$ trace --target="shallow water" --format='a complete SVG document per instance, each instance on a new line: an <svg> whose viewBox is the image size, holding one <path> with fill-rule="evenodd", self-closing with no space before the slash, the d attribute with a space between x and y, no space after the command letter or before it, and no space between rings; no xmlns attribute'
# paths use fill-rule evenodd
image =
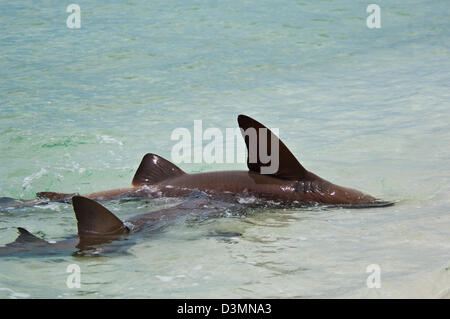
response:
<svg viewBox="0 0 450 319"><path fill-rule="evenodd" d="M58 257L0 259L0 298L121 297L128 298L299 297L387 297L449 297L450 225L450 128L450 67L448 1L380 2L382 27L375 30L366 28L366 2L360 1L167 1L112 1L80 2L82 29L74 30L66 28L66 5L56 1L17 1L0 3L0 196L29 199L38 191L78 192L83 193L128 186L143 155L150 151L169 159L174 142L169 139L174 128L185 127L192 131L194 120L203 119L203 127L235 128L237 114L244 113L279 131L282 139L307 169L333 182L358 189L384 199L398 201L395 206L381 209L258 209L243 215L197 221L181 220L150 239L132 245L127 254L102 257ZM0 211L0 245L14 241L18 225L52 241L76 233L76 222L70 204L52 204L47 206ZM116 201L104 204L122 219L166 205L164 201L122 204ZM179 164L187 172L246 168L244 163L215 164ZM68 289L66 266L75 263L81 267L81 289ZM381 269L381 288L368 288L366 267L377 263ZM216 231L242 234L234 237L207 236Z"/></svg>

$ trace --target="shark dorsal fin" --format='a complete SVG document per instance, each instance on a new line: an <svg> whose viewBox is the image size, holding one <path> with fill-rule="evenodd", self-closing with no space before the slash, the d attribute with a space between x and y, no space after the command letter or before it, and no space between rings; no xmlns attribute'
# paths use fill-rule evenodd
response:
<svg viewBox="0 0 450 319"><path fill-rule="evenodd" d="M261 147L260 143L264 141L264 136L261 137L262 131L264 131L259 129L266 129L265 136L267 136L266 144L267 146L267 154L269 157L272 153L271 146L272 145L271 141L278 141L279 162L278 169L275 173L268 174L275 177L288 180L307 180L309 176L308 172L298 161L295 157L280 139L265 126L257 121L245 115L238 115L238 122L246 144L247 150L247 165L249 170L260 174L263 173L262 168L267 167L270 163L263 163L260 157L259 151ZM248 130L253 128L256 133L256 138L254 142L251 142L250 136L244 133ZM250 159L250 151L256 152L256 161ZM256 145L250 145L250 143L256 143Z"/></svg>
<svg viewBox="0 0 450 319"><path fill-rule="evenodd" d="M72 199L72 203L78 224L78 236L110 236L128 233L128 229L122 222L122 221L107 209L98 203L85 197L79 196L74 196Z"/></svg>
<svg viewBox="0 0 450 319"><path fill-rule="evenodd" d="M186 173L172 163L165 159L155 154L147 153L143 158L139 167L136 172L132 182L132 185L136 187L144 185L154 185L166 179L186 174Z"/></svg>
<svg viewBox="0 0 450 319"><path fill-rule="evenodd" d="M44 243L47 244L48 242L32 234L24 228L18 227L19 235L15 241L8 245L21 244L40 243L40 244Z"/></svg>

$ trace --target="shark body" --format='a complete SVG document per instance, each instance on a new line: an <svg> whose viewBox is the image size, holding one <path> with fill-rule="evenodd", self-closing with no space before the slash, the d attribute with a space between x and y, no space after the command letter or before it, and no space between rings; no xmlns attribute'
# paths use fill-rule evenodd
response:
<svg viewBox="0 0 450 319"><path fill-rule="evenodd" d="M248 153L247 161L248 171L222 171L188 174L172 163L158 155L149 153L145 155L133 179L133 187L113 190L84 195L85 197L93 199L110 199L124 197L137 197L184 196L194 191L201 191L219 198L226 198L240 196L253 196L260 199L276 201L282 204L302 205L315 204L335 205L351 207L376 207L393 205L392 202L381 201L371 196L354 189L340 186L329 182L304 168L281 140L277 137L266 127L248 116L240 115L238 121L241 130L254 129L257 134L256 139L252 141L244 135ZM279 165L276 173L266 174L261 173L267 165L258 155L253 162L250 158L251 149L257 151L264 146L269 153L278 152ZM37 197L52 200L67 200L76 194L64 194L49 192L40 192ZM277 140L278 150L272 150L270 144L272 140ZM261 129L267 130L266 140L261 135Z"/></svg>
<svg viewBox="0 0 450 319"><path fill-rule="evenodd" d="M275 202L279 205L303 206L320 204L353 208L386 207L394 204L392 202L382 201L355 189L339 186L328 181L305 169L285 145L265 126L248 116L240 115L237 119L242 132L250 128L257 132L257 138L253 141L247 136L243 135L248 150L247 171L223 171L188 174L174 164L158 155L150 153L145 155L132 181L132 187L101 192L85 195L44 192L36 194L43 200L20 202L5 198L4 201L18 206L33 205L50 201L72 201L78 224L78 234L57 243L50 243L33 235L23 228L18 228L20 234L16 241L0 248L0 257L21 254L48 254L77 249L82 251L114 242L137 233L149 234L166 226L168 222L196 211L204 211L205 207L219 209L231 205L236 205L236 199L250 196L259 200L256 202L266 206L268 202ZM188 197L198 193L206 195L195 199L190 199L172 208L140 215L124 223L107 209L95 201L120 198ZM257 150L264 146L270 155L277 151L279 162L278 169L272 174L262 174L263 169L269 165L257 156L255 161L250 159L250 150ZM271 149L271 142L277 140L278 149ZM266 139L260 136L261 129L267 130Z"/></svg>
<svg viewBox="0 0 450 319"><path fill-rule="evenodd" d="M56 242L44 240L32 234L22 227L18 228L19 235L15 241L0 248L0 257L33 257L71 254L76 255L100 255L126 252L128 248L140 240L148 238L162 231L169 226L183 218L190 216L196 216L201 218L216 217L225 209L235 213L242 211L246 207L230 202L219 202L202 193L198 192L192 194L185 200L175 206L137 215L125 221L121 220L109 210L98 202L82 196L72 196L72 204L77 222L78 233ZM222 234L211 234L216 237Z"/></svg>

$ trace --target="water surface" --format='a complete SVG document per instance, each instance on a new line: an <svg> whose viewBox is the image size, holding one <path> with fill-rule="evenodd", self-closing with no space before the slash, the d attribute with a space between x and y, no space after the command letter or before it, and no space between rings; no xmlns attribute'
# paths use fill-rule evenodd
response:
<svg viewBox="0 0 450 319"><path fill-rule="evenodd" d="M149 151L170 159L171 133L177 126L192 129L194 120L201 119L204 127L235 128L237 114L247 114L271 127L279 128L280 136L307 169L335 183L355 188L384 199L398 201L397 206L381 209L322 209L256 210L244 215L200 221L180 221L155 237L131 247L126 255L83 258L68 255L63 257L0 259L0 298L122 297L127 298L199 298L224 297L341 298L449 297L450 223L450 128L450 99L449 1L380 1L382 29L366 28L366 2L362 1L141 1L80 1L82 29L67 29L67 2L18 0L0 5L0 196L31 199L37 191L88 192L128 186L143 155ZM2 245L15 240L17 225L53 241L76 232L76 222L70 204L53 205L0 212L0 241ZM122 219L160 207L165 202L124 204L112 201L107 206ZM195 163L179 165L188 172L246 168L244 163L213 164ZM68 289L66 267L74 262L82 268L82 288ZM377 263L381 269L381 289L368 289L366 267ZM207 236L217 230L242 234L224 238Z"/></svg>

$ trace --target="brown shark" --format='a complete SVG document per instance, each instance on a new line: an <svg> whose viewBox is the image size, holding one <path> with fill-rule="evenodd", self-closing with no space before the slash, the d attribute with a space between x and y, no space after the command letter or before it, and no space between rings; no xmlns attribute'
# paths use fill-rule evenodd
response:
<svg viewBox="0 0 450 319"><path fill-rule="evenodd" d="M142 238L145 238L159 232L182 218L187 216L216 217L220 216L220 212L225 208L230 212L238 213L245 208L241 205L228 202L222 202L212 199L205 194L198 192L192 194L188 199L172 207L166 208L143 214L138 215L124 222L103 206L96 201L80 196L72 196L72 205L77 220L78 234L57 242L49 242L34 235L23 228L18 227L19 235L15 241L0 248L0 257L43 256L65 254L69 252L79 255L107 255L113 253L122 252ZM212 233L211 236L228 236L228 234Z"/></svg>
<svg viewBox="0 0 450 319"><path fill-rule="evenodd" d="M354 189L336 185L327 181L304 168L281 140L267 128L256 120L244 115L239 115L238 120L247 148L247 161L248 171L220 171L189 174L167 160L155 154L146 154L143 159L132 181L133 187L89 194L84 196L93 199L109 199L121 197L137 197L184 196L189 194L193 191L201 191L218 198L231 198L254 197L262 203L269 201L280 204L301 205L322 204L343 206L355 208L366 207L380 207L393 205L392 202L381 201L371 196ZM271 164L262 160L259 150L264 147L267 155L277 155L278 164L275 172L268 174L264 174L263 170ZM37 197L53 200L61 200L70 199L74 194L63 194L48 192L40 192ZM244 133L253 128L257 138L252 139ZM258 155L251 158L251 151ZM271 145L278 145L276 149ZM262 134L265 129L266 133Z"/></svg>
<svg viewBox="0 0 450 319"><path fill-rule="evenodd" d="M292 205L310 205L319 204L343 206L353 208L390 206L394 203L378 200L357 190L336 185L306 170L284 144L273 133L260 123L244 115L239 115L238 120L249 154L247 160L248 171L223 171L188 174L169 161L155 154L146 154L143 159L132 181L134 187L90 194L83 197L75 194L39 193L38 196L52 200L71 200L78 223L78 235L56 243L50 243L33 235L23 228L18 229L20 234L16 241L0 248L0 256L23 254L43 255L54 254L77 248L84 251L94 248L107 249L111 243L123 242L128 245L133 242L117 240L138 233L151 234L167 225L178 218L194 212L203 212L211 208L217 211L235 205L236 199L254 198L257 204L265 205L269 202ZM124 223L107 209L92 199L109 199L125 197L160 197L163 196L189 196L188 200L174 207L140 215ZM259 151L256 158L250 159L250 150L257 151L263 146L269 155L277 152L278 167L276 171L270 174L262 174L263 168L271 164L259 158ZM255 129L258 138L252 140L249 135L243 134L249 129ZM277 147L272 150L272 142L275 138ZM6 198L2 200L9 203L16 201ZM192 194L204 194L204 196L196 196L192 199ZM261 129L265 129L268 134L262 135ZM246 206L241 203L237 207ZM254 206L255 201L249 201Z"/></svg>

